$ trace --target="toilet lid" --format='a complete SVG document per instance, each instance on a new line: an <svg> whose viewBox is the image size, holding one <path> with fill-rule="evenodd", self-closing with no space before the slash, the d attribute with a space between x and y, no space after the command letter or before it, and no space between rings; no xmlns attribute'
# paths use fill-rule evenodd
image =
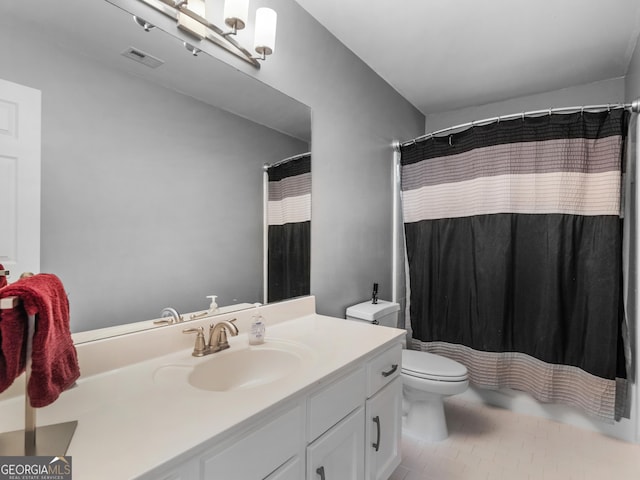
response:
<svg viewBox="0 0 640 480"><path fill-rule="evenodd" d="M448 358L426 352L413 350L402 350L402 373L421 378L444 381L463 381L467 379L467 368L458 362Z"/></svg>

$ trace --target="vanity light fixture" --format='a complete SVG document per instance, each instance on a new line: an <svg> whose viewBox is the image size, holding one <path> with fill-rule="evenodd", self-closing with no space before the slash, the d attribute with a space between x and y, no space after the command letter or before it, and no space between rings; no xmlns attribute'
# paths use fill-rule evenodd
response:
<svg viewBox="0 0 640 480"><path fill-rule="evenodd" d="M277 15L275 11L269 8L261 7L256 10L253 49L259 56L254 55L237 41L238 32L244 29L248 23L249 13L249 0L225 0L223 16L226 29L220 28L207 17L206 12L205 0L139 0L175 20L179 29L193 37L194 42L184 42L185 46L195 57L205 46L196 42L205 42L212 43L226 50L259 69L260 65L259 60L263 61L275 51L275 44ZM154 25L152 25L136 16L134 20L148 32Z"/></svg>

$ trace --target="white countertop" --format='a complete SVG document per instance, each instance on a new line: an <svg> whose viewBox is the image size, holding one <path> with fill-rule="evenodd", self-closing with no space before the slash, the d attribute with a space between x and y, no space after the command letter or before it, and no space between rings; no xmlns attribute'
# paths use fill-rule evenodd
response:
<svg viewBox="0 0 640 480"><path fill-rule="evenodd" d="M404 336L405 331L312 314L268 326L265 346L249 346L246 333L229 339L230 349L201 358L191 356L192 347L103 372L79 378L76 387L65 392L54 404L38 410L38 426L77 420L78 425L67 454L73 456L73 477L78 480L129 479L140 475L204 443L224 439L236 428L250 422L253 417L315 386L348 367L352 362L383 350ZM197 389L187 382L184 366L191 366L245 348L264 348L279 342L293 342L312 352L296 371L269 384L228 392L214 392ZM23 397L15 397L0 401L0 432L23 429Z"/></svg>

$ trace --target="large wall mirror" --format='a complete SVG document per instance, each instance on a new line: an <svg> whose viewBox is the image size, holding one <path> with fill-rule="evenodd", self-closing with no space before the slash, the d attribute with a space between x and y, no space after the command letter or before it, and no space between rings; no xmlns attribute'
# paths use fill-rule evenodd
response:
<svg viewBox="0 0 640 480"><path fill-rule="evenodd" d="M24 0L0 5L0 78L42 90L42 128L41 271L54 273L62 279L69 295L73 333L158 318L162 309L169 306L183 312L207 309L207 295L218 295L218 305L263 302L263 166L310 150L310 108L203 53L194 58L176 37L161 31L145 32L127 12L103 0L66 0L62 2ZM152 68L121 54L131 48L164 62Z"/></svg>

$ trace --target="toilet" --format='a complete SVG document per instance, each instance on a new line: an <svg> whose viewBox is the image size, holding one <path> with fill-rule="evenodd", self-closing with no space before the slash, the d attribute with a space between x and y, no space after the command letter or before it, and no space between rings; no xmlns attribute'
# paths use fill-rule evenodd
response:
<svg viewBox="0 0 640 480"><path fill-rule="evenodd" d="M430 353L421 351L403 349L401 375L403 385L403 432L415 438L426 441L440 441L449 437L444 410L443 399L448 396L463 393L468 387L467 370L465 366L451 359ZM391 327L397 327L399 304L378 299L377 305L368 301L346 308L346 319Z"/></svg>

